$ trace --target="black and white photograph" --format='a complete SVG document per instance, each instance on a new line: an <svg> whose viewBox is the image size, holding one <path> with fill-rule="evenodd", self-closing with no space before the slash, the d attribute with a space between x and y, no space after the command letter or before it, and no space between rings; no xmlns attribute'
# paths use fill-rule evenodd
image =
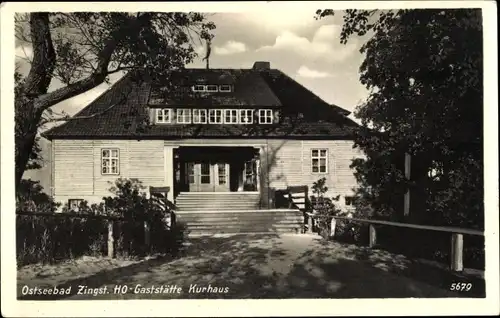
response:
<svg viewBox="0 0 500 318"><path fill-rule="evenodd" d="M498 125L496 3L487 1L283 2L71 3L2 3L1 13L2 52L1 165L2 243L2 316L125 316L330 315L499 314L498 175Z"/></svg>

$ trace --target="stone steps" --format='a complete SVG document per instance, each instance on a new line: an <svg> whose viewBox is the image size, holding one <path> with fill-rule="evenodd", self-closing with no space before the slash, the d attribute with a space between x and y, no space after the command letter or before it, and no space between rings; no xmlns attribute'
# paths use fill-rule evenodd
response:
<svg viewBox="0 0 500 318"><path fill-rule="evenodd" d="M176 213L178 222L186 223L189 234L207 234L230 233L296 233L301 231L303 224L303 217L302 212L295 210L253 210L213 211L193 212L185 212L179 211Z"/></svg>

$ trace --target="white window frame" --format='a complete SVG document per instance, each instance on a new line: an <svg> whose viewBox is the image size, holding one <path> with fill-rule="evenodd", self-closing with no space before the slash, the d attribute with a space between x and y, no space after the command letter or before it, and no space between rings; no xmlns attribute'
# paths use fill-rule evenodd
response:
<svg viewBox="0 0 500 318"><path fill-rule="evenodd" d="M239 111L240 123L243 124L253 124L254 116L254 110L252 109L242 109ZM248 122L244 121L244 118L249 118L249 120Z"/></svg>
<svg viewBox="0 0 500 318"><path fill-rule="evenodd" d="M176 110L177 123L180 124L190 124L191 122L191 109L180 108Z"/></svg>
<svg viewBox="0 0 500 318"><path fill-rule="evenodd" d="M156 113L155 120L156 118L156 123L171 123L172 121L172 109L168 108L170 109L156 109ZM159 119L160 114L162 116L162 120ZM168 116L168 121L164 119Z"/></svg>
<svg viewBox="0 0 500 318"><path fill-rule="evenodd" d="M311 150L311 172L314 174L327 174L329 169L328 168L329 161L328 154L328 149L326 148L314 148L312 149ZM321 159L325 160L324 168L325 166L325 171L321 171L321 167L322 167L321 163ZM315 164L314 166L314 163L316 159L318 163L317 168L318 166L318 171L314 171ZM320 154L323 150L325 152L324 156ZM315 157L314 152L317 151L317 155Z"/></svg>
<svg viewBox="0 0 500 318"><path fill-rule="evenodd" d="M273 110L269 109L259 109L259 123L262 124L272 124L274 119L273 116Z"/></svg>
<svg viewBox="0 0 500 318"><path fill-rule="evenodd" d="M217 85L209 84L211 85L206 85L206 89L205 87L206 92L218 92L218 87ZM213 89L210 89L211 88Z"/></svg>
<svg viewBox="0 0 500 318"><path fill-rule="evenodd" d="M197 85L193 85L192 87L192 91L195 92L206 92L206 85L202 85L198 84Z"/></svg>
<svg viewBox="0 0 500 318"><path fill-rule="evenodd" d="M192 112L192 118L193 124L206 124L207 122L207 110L205 109L193 109Z"/></svg>
<svg viewBox="0 0 500 318"><path fill-rule="evenodd" d="M231 85L226 84L224 85L219 85L219 92L230 92L232 91L231 86Z"/></svg>
<svg viewBox="0 0 500 318"><path fill-rule="evenodd" d="M102 148L101 151L101 174L104 175L119 175L120 171L120 153L118 148ZM114 173L112 170L113 162L116 162L116 170ZM109 155L110 156L105 156L103 152L108 151ZM109 169L108 170L107 172L103 172L105 167ZM112 152L116 152L116 156L112 154L114 153Z"/></svg>
<svg viewBox="0 0 500 318"><path fill-rule="evenodd" d="M70 211L74 211L77 212L79 211L79 207L84 201L83 199L77 198L70 198L72 199L68 199L68 207Z"/></svg>
<svg viewBox="0 0 500 318"><path fill-rule="evenodd" d="M224 123L227 124L238 124L239 122L239 113L237 109L224 109ZM228 114L229 113L230 120L229 121L227 120ZM235 116L235 117L232 116L236 115Z"/></svg>
<svg viewBox="0 0 500 318"><path fill-rule="evenodd" d="M222 109L209 109L208 116L208 120L209 124L222 124L224 119L224 113ZM215 118L215 121L212 121L212 117ZM218 119L220 120L217 120Z"/></svg>

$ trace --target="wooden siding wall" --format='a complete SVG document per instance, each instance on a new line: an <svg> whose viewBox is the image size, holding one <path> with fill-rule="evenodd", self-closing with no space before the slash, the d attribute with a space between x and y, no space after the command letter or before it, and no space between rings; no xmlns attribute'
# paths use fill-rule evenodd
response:
<svg viewBox="0 0 500 318"><path fill-rule="evenodd" d="M268 178L267 187L277 189L285 189L289 186L305 185L312 187L313 183L322 177L326 177L326 184L328 191L326 195L332 197L340 195L340 200L338 203L341 208L345 208L345 196L349 196L353 194L353 190L357 185L352 169L349 167L353 158L358 158L363 156L359 150L353 148L353 141L347 140L268 140L265 153L266 161L266 171L268 171ZM328 169L327 173L313 173L311 163L311 149L328 149Z"/></svg>
<svg viewBox="0 0 500 318"><path fill-rule="evenodd" d="M352 195L356 182L352 171L349 167L353 159L362 156L360 152L352 148L353 142L349 140L248 140L211 140L208 144L206 140L192 140L179 141L145 140L141 141L133 140L54 140L52 145L53 149L53 193L56 200L64 203L71 198L80 198L93 202L100 202L103 196L111 195L109 189L117 178L138 178L146 186L163 186L169 183L168 179L173 177L166 172L165 149L174 145L189 146L225 145L230 146L252 146L261 150L261 197L263 207L269 206L269 188L284 189L289 186L306 185L310 187L320 178L327 177L328 196L342 195L339 203L342 208L346 196ZM101 148L118 148L120 153L120 175L101 175ZM311 165L311 149L328 149L328 173L313 173Z"/></svg>
<svg viewBox="0 0 500 318"><path fill-rule="evenodd" d="M109 189L118 178L137 178L142 181L144 186L164 186L164 152L163 141L149 140L138 141L134 140L53 140L54 161L53 168L53 180L54 196L56 200L65 203L71 198L87 200L92 203L101 201L102 197L110 195ZM101 148L119 148L119 175L101 175L101 152Z"/></svg>

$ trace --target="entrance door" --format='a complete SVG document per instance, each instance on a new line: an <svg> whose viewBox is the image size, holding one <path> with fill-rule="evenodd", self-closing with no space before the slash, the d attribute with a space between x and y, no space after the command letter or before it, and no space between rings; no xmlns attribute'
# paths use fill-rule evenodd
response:
<svg viewBox="0 0 500 318"><path fill-rule="evenodd" d="M229 164L227 163L218 163L214 164L214 173L217 175L214 186L214 191L217 192L224 192L229 191Z"/></svg>
<svg viewBox="0 0 500 318"><path fill-rule="evenodd" d="M197 162L188 162L186 168L189 187L189 192L222 192L229 191L229 164L225 163Z"/></svg>

